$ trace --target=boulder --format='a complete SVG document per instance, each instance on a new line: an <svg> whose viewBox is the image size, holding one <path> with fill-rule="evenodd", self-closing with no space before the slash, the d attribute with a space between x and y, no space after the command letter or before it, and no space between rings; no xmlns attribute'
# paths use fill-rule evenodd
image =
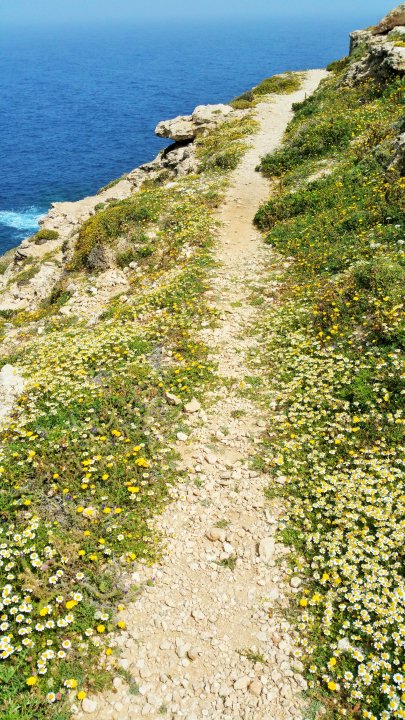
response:
<svg viewBox="0 0 405 720"><path fill-rule="evenodd" d="M216 126L235 114L234 109L228 105L219 104L217 105L203 105L196 107L192 115L186 116L179 116L173 119L160 122L155 129L155 134L161 137L168 138L178 143L183 142L192 141L199 135Z"/></svg>
<svg viewBox="0 0 405 720"><path fill-rule="evenodd" d="M217 124L221 122L230 115L234 113L233 109L230 105L220 104L214 105L205 105L197 106L191 116L194 124L198 126L204 125Z"/></svg>
<svg viewBox="0 0 405 720"><path fill-rule="evenodd" d="M106 270L112 267L114 264L113 256L111 250L102 244L96 244L90 252L87 259L87 263L89 268L93 270Z"/></svg>
<svg viewBox="0 0 405 720"><path fill-rule="evenodd" d="M192 141L195 136L195 126L190 116L180 116L170 120L166 120L159 123L155 130L155 134L160 137L172 139L176 142Z"/></svg>
<svg viewBox="0 0 405 720"><path fill-rule="evenodd" d="M380 35L385 34L397 27L405 25L405 3L402 3L390 12L371 30L374 35Z"/></svg>

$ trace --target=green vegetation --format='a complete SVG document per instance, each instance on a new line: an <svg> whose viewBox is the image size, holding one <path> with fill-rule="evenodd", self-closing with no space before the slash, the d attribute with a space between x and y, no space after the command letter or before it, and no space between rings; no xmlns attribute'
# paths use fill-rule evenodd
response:
<svg viewBox="0 0 405 720"><path fill-rule="evenodd" d="M134 260L149 260L147 267L151 273L166 266L168 261L182 249L178 240L179 229L187 219L186 199L183 204L177 202L182 190L167 192L165 185L147 184L140 192L124 200L112 202L106 208L102 208L82 225L69 269L73 271L92 268L92 252L97 249L113 247L119 241L125 241L127 248L117 253L117 261L120 267L125 267ZM220 175L235 168L246 149L246 138L254 132L256 125L249 116L223 125L197 141L197 152L201 165L201 172L214 172ZM204 188L201 202L204 207L210 204L214 207L218 197L218 188L213 184ZM162 244L159 239L152 244L145 233L160 225L165 230Z"/></svg>
<svg viewBox="0 0 405 720"><path fill-rule="evenodd" d="M200 172L212 171L221 173L222 172L235 169L239 161L246 150L246 138L254 133L258 126L257 122L253 120L249 115L245 117L225 123L219 126L205 137L197 138L196 142L197 148L197 156L200 163Z"/></svg>
<svg viewBox="0 0 405 720"><path fill-rule="evenodd" d="M124 302L115 297L97 324L54 322L41 337L37 336L12 356L1 360L19 365L26 378L25 391L0 434L0 511L3 521L0 531L1 620L0 653L0 714L3 720L65 720L69 715L66 699L71 692L78 699L110 682L111 671L122 674L115 651L109 644L108 634L126 626L119 613L142 589L136 585L128 590L124 581L132 567L153 562L160 552L160 541L153 518L169 500L178 476L173 448L173 429L184 426L182 407L168 404L166 393L173 393L183 402L202 395L214 380L214 369L209 362L207 349L196 337L196 332L211 313L204 300L207 270L212 266L210 248L216 222L212 212L226 185L226 172L217 164L213 172L179 180L170 189L151 185L129 199L100 210L82 226L71 269L86 270L89 253L99 244L110 246L120 239L140 262L141 272L133 275ZM58 310L70 296L65 278L40 310L16 314L23 334L26 324ZM241 142L255 126L245 119L224 133L227 150L239 157L245 147ZM214 142L209 135L199 144L202 155L219 142L217 130ZM130 677L130 692L139 692ZM119 256L124 267L130 256Z"/></svg>
<svg viewBox="0 0 405 720"><path fill-rule="evenodd" d="M45 229L41 229L31 238L35 244L42 244L48 241L55 240L59 238L59 233L55 230Z"/></svg>
<svg viewBox="0 0 405 720"><path fill-rule="evenodd" d="M100 194L105 191L116 186L119 182L125 178L125 176L121 176L121 177L114 179L104 186L97 191L97 194Z"/></svg>
<svg viewBox="0 0 405 720"><path fill-rule="evenodd" d="M256 215L256 224L267 233L267 242L279 253L291 259L278 304L272 306L259 324L263 365L267 370L267 385L262 391L277 410L271 420L271 440L265 440L258 461L276 478L280 473L288 479L284 485L273 482L267 497L283 494L289 512L282 524L282 540L295 547L293 565L304 577L303 590L296 603L297 624L301 647L298 655L306 665L311 692L326 705L327 717L365 718L372 720L405 717L404 675L405 589L403 558L405 513L403 437L403 352L405 341L404 296L405 179L393 161L394 143L404 118L405 81L396 79L383 87L368 81L351 88L343 84L346 59L313 97L298 105L283 148L263 159L262 170L268 176L280 177L279 194L263 206ZM333 171L328 177L305 183L321 160Z"/></svg>
<svg viewBox="0 0 405 720"><path fill-rule="evenodd" d="M246 109L254 107L257 103L262 101L264 96L272 94L290 94L299 90L302 82L302 76L298 73L289 72L282 74L273 76L264 80L257 86L231 101L231 105L236 109Z"/></svg>

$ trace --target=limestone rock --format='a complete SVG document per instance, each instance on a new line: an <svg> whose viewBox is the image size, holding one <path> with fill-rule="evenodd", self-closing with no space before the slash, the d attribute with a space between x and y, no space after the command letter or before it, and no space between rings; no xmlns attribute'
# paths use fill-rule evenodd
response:
<svg viewBox="0 0 405 720"><path fill-rule="evenodd" d="M159 137L168 138L178 142L190 141L194 139L195 135L195 126L190 116L179 116L173 119L161 121L157 126L154 133Z"/></svg>
<svg viewBox="0 0 405 720"><path fill-rule="evenodd" d="M251 678L248 676L244 676L235 681L234 685L234 689L237 690L246 690L251 682Z"/></svg>
<svg viewBox="0 0 405 720"><path fill-rule="evenodd" d="M235 115L234 109L228 105L219 104L217 105L206 105L198 106L190 116L179 116L173 119L161 121L157 126L155 130L155 134L160 137L169 138L177 143L193 141L197 136L223 122L230 117Z"/></svg>
<svg viewBox="0 0 405 720"><path fill-rule="evenodd" d="M181 404L181 399L177 396L171 393L167 392L166 393L166 399L168 403L168 404L177 406Z"/></svg>
<svg viewBox="0 0 405 720"><path fill-rule="evenodd" d="M275 546L275 541L273 537L268 537L261 540L259 544L259 558L265 562L268 562L272 560L274 556Z"/></svg>
<svg viewBox="0 0 405 720"><path fill-rule="evenodd" d="M181 442L185 442L188 440L188 436L187 434L182 432L178 432L176 436L178 441Z"/></svg>
<svg viewBox="0 0 405 720"><path fill-rule="evenodd" d="M402 3L390 12L373 28L372 32L376 35L385 34L392 30L398 26L405 26L405 3Z"/></svg>
<svg viewBox="0 0 405 720"><path fill-rule="evenodd" d="M98 706L97 701L90 698L85 698L82 702L82 711L88 714L92 714L96 712Z"/></svg>
<svg viewBox="0 0 405 720"><path fill-rule="evenodd" d="M249 685L249 692L253 695L257 697L261 696L263 685L262 687L262 683L257 679L254 679Z"/></svg>
<svg viewBox="0 0 405 720"><path fill-rule="evenodd" d="M185 412L189 414L193 414L197 412L201 409L201 405L194 397L192 400L185 404L184 408Z"/></svg>
<svg viewBox="0 0 405 720"><path fill-rule="evenodd" d="M234 113L233 109L230 105L220 104L214 105L202 105L196 107L192 115L192 119L195 125L202 126L200 125L216 124L223 121L225 118Z"/></svg>
<svg viewBox="0 0 405 720"><path fill-rule="evenodd" d="M220 528L216 528L214 527L209 530L206 534L207 539L208 539L213 542L220 541L220 542L224 542L226 538L226 533L224 529Z"/></svg>
<svg viewBox="0 0 405 720"><path fill-rule="evenodd" d="M368 51L366 55L360 60L352 65L349 70L342 83L344 85L355 85L369 78L373 78L379 82L385 82L394 75L404 75L405 71L405 48L396 46L385 38L380 36L374 37L369 33L364 33L359 32L351 34L351 53L360 44L365 44Z"/></svg>

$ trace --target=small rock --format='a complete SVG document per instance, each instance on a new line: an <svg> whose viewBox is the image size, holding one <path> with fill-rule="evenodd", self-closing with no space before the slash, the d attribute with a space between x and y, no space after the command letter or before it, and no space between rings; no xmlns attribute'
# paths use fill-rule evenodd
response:
<svg viewBox="0 0 405 720"><path fill-rule="evenodd" d="M97 701L90 698L85 698L82 702L82 708L83 712L90 714L96 712L98 706Z"/></svg>
<svg viewBox="0 0 405 720"><path fill-rule="evenodd" d="M292 588L296 588L300 587L301 583L301 579L298 577L294 577L296 576L292 577L290 581L290 585Z"/></svg>
<svg viewBox="0 0 405 720"><path fill-rule="evenodd" d="M224 529L214 527L209 530L206 534L207 539L208 539L213 542L217 541L224 542L226 538L226 533Z"/></svg>
<svg viewBox="0 0 405 720"><path fill-rule="evenodd" d="M259 556L264 562L268 562L273 559L275 547L275 543L274 538L268 537L261 540L259 544Z"/></svg>
<svg viewBox="0 0 405 720"><path fill-rule="evenodd" d="M177 440L181 442L185 442L188 440L188 436L187 434L182 432L178 432L177 435Z"/></svg>
<svg viewBox="0 0 405 720"><path fill-rule="evenodd" d="M166 399L169 404L177 406L181 404L181 399L177 396L171 393L167 392L166 393Z"/></svg>
<svg viewBox="0 0 405 720"><path fill-rule="evenodd" d="M191 414L198 412L201 408L201 405L194 397L190 402L186 403L184 407L185 412Z"/></svg>
<svg viewBox="0 0 405 720"><path fill-rule="evenodd" d="M188 658L192 661L195 661L197 658L199 654L198 652L199 651L194 648L190 648L187 652L187 654Z"/></svg>
<svg viewBox="0 0 405 720"><path fill-rule="evenodd" d="M262 690L262 684L258 679L254 679L249 685L249 692L258 698L261 694Z"/></svg>
<svg viewBox="0 0 405 720"><path fill-rule="evenodd" d="M187 645L180 645L177 649L176 651L178 656L180 659L184 659L188 653L188 649L189 649Z"/></svg>
<svg viewBox="0 0 405 720"><path fill-rule="evenodd" d="M251 678L247 676L244 676L240 678L234 683L234 689L237 690L246 690L251 682Z"/></svg>

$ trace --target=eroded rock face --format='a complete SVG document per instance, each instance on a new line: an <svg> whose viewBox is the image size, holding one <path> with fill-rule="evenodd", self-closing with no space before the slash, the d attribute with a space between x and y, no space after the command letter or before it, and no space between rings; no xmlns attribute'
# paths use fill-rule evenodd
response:
<svg viewBox="0 0 405 720"><path fill-rule="evenodd" d="M394 143L394 158L391 167L397 169L401 176L405 176L405 133L401 133L397 138Z"/></svg>
<svg viewBox="0 0 405 720"><path fill-rule="evenodd" d="M385 34L397 27L405 25L405 3L401 3L400 5L390 12L372 29L372 33L375 35Z"/></svg>
<svg viewBox="0 0 405 720"><path fill-rule="evenodd" d="M155 133L160 137L167 138L179 143L187 141L191 141L200 135L219 124L223 123L226 119L235 115L234 109L228 105L219 104L213 105L198 106L190 116L179 116L173 119L160 122L155 129Z"/></svg>
<svg viewBox="0 0 405 720"><path fill-rule="evenodd" d="M177 142L192 141L195 136L195 128L191 118L191 116L179 116L171 120L160 121L155 130L155 134L160 137L171 139Z"/></svg>
<svg viewBox="0 0 405 720"><path fill-rule="evenodd" d="M354 31L350 37L351 42L350 47L351 53L363 44L367 51L363 58L352 65L345 79L345 83L352 84L366 79L370 77L382 82L386 81L394 75L401 76L405 74L405 48L397 46L386 36L376 36L368 31Z"/></svg>

